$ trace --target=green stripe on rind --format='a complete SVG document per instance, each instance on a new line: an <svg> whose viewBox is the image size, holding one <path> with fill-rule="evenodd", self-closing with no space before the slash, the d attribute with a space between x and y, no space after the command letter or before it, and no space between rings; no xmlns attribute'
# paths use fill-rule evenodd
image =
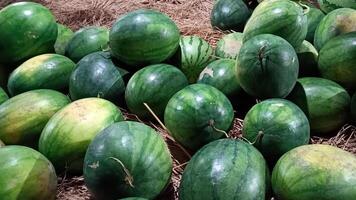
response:
<svg viewBox="0 0 356 200"><path fill-rule="evenodd" d="M61 55L55 54L44 54L32 58L28 60L22 64L11 73L8 82L8 89L11 96L12 96L28 91L36 89L49 89L58 90L62 91L68 88L70 75L75 67L75 63L68 58Z"/></svg>
<svg viewBox="0 0 356 200"><path fill-rule="evenodd" d="M310 42L313 43L314 39L314 37L315 31L317 27L320 22L325 16L325 15L320 9L310 6L309 11L306 15L307 17L307 21L308 25L306 39L304 39Z"/></svg>
<svg viewBox="0 0 356 200"><path fill-rule="evenodd" d="M238 57L240 49L242 45L242 42L243 34L238 32L233 32L235 33L231 33L224 36L217 42L217 45L215 51L215 55L220 58L225 58L232 59L236 60Z"/></svg>
<svg viewBox="0 0 356 200"><path fill-rule="evenodd" d="M91 192L98 198L109 200L115 200L119 197L123 197L138 196L149 199L153 199L160 194L168 183L171 175L172 165L172 160L168 149L162 137L153 129L141 123L125 121L113 124L98 134L90 145L85 156L84 171L84 176L86 184ZM132 186L129 185L127 177L123 170L122 165L117 161L121 161L132 177Z"/></svg>
<svg viewBox="0 0 356 200"><path fill-rule="evenodd" d="M351 8L356 9L356 2L353 0L318 0L318 3L320 7L323 11L327 13L339 8Z"/></svg>
<svg viewBox="0 0 356 200"><path fill-rule="evenodd" d="M266 180L266 171L268 171L265 161L261 154L252 146L240 140L222 139L210 143L201 148L192 158L185 169L181 181L179 191L179 200L194 200L198 199L211 200L244 199L248 200L257 199L265 199L266 189L267 191Z"/></svg>
<svg viewBox="0 0 356 200"><path fill-rule="evenodd" d="M29 199L44 200L54 200L56 195L57 183L57 179L55 171L51 163L40 153L30 148L21 146L10 145L5 147L0 148L0 195L2 200L8 200L21 199L25 200Z"/></svg>
<svg viewBox="0 0 356 200"><path fill-rule="evenodd" d="M54 47L56 53L62 55L66 54L65 53L65 49L68 43L73 36L74 35L73 31L69 28L61 24L57 24L58 26L58 33L56 41Z"/></svg>
<svg viewBox="0 0 356 200"><path fill-rule="evenodd" d="M9 98L6 92L0 87L0 105L5 102L5 101L9 99Z"/></svg>
<svg viewBox="0 0 356 200"><path fill-rule="evenodd" d="M39 4L30 2L21 2L12 4L4 8L0 12L0 62L3 63L13 64L40 54L52 52L55 51L53 47L57 37L57 25L54 17L50 11L45 7Z"/></svg>
<svg viewBox="0 0 356 200"><path fill-rule="evenodd" d="M47 157L53 164L57 170L63 170L65 167L70 170L81 172L83 165L83 161L86 150L92 139L102 130L113 123L124 120L121 111L113 104L107 100L96 98L88 98L76 101L75 101L65 107L56 113L48 122L42 131L39 143L39 151Z"/></svg>
<svg viewBox="0 0 356 200"><path fill-rule="evenodd" d="M223 132L216 129L219 129L225 131L229 131L234 115L232 105L225 95L214 87L204 84L194 84L186 87L175 94L169 101L166 108L164 118L165 124L172 135L178 142L189 149L196 150L205 144L217 139L223 136Z"/></svg>
<svg viewBox="0 0 356 200"><path fill-rule="evenodd" d="M327 145L314 144L298 147L286 153L277 163L272 174L272 185L276 198L286 200L309 200L313 199L324 200L329 200L333 199L342 200L348 200L353 199L356 195L356 159L355 155L338 148Z"/></svg>
<svg viewBox="0 0 356 200"><path fill-rule="evenodd" d="M26 92L11 98L2 104L0 106L0 139L7 144L19 144L24 145L37 146L39 136L42 130L50 118L59 110L70 102L68 97L63 94L53 90L39 89Z"/></svg>

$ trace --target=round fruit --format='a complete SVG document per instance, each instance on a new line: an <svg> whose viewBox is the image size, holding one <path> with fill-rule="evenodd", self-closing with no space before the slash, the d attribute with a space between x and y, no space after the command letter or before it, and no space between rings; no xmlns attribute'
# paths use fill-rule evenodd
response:
<svg viewBox="0 0 356 200"><path fill-rule="evenodd" d="M302 44L297 48L295 49L298 57L299 67L299 77L308 77L317 76L320 74L317 65L318 67L318 52L313 45L309 42L305 40L304 40Z"/></svg>
<svg viewBox="0 0 356 200"><path fill-rule="evenodd" d="M68 43L73 36L74 35L73 31L69 28L61 24L57 24L58 26L58 35L56 41L54 45L55 52L58 54L63 55L65 54L65 49Z"/></svg>
<svg viewBox="0 0 356 200"><path fill-rule="evenodd" d="M237 69L237 77L242 88L250 95L260 98L286 97L295 85L297 79L299 66L297 55L292 46L285 40L281 37L269 34L263 34L252 38L243 44L239 55Z"/></svg>
<svg viewBox="0 0 356 200"><path fill-rule="evenodd" d="M166 106L169 100L174 94L188 85L188 81L184 74L177 68L171 65L165 64L158 64L154 65L151 65L144 68L135 73L128 82L125 94L126 103L130 111L142 118L146 118L153 117L144 105L145 102L159 117L163 116Z"/></svg>
<svg viewBox="0 0 356 200"><path fill-rule="evenodd" d="M215 54L217 57L224 58L232 59L236 60L238 57L242 43L243 34L238 32L233 32L235 33L231 33L224 36L217 42L217 45L215 50Z"/></svg>
<svg viewBox="0 0 356 200"><path fill-rule="evenodd" d="M356 2L353 0L317 0L318 3L320 7L323 11L327 13L339 8L351 8L356 9Z"/></svg>
<svg viewBox="0 0 356 200"><path fill-rule="evenodd" d="M9 99L9 98L6 92L0 87L0 105L5 102L5 101Z"/></svg>
<svg viewBox="0 0 356 200"><path fill-rule="evenodd" d="M304 39L312 43L314 41L314 37L315 31L320 22L325 16L325 14L319 9L315 7L311 6L310 5L309 12L306 13L307 19L307 23L308 25L306 39Z"/></svg>
<svg viewBox="0 0 356 200"><path fill-rule="evenodd" d="M22 146L10 145L11 146L0 147L0 195L2 200L12 200L16 199L27 200L54 200L56 196L57 183L57 179L55 171L51 163L40 153L30 148Z"/></svg>

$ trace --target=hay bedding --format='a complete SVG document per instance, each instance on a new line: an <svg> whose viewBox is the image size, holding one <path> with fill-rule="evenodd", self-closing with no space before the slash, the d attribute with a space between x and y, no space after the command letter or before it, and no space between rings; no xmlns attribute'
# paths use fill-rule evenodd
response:
<svg viewBox="0 0 356 200"><path fill-rule="evenodd" d="M64 24L75 30L88 25L97 25L110 27L115 20L121 15L133 10L140 8L153 8L162 11L171 17L179 27L182 34L187 35L198 35L206 40L214 46L223 33L221 31L212 29L210 23L210 14L213 4L213 0L60 0L56 1L50 0L34 0L34 2L38 2L46 6L52 10L59 22ZM177 199L177 190L182 172L189 159L189 155L180 148L163 128L155 123L149 122L145 122L158 130L166 140L174 159L174 165L172 179L166 190L158 199ZM83 177L68 177L64 174L61 174L59 180L57 199L62 200L88 200L92 198L84 184ZM345 125L336 135L328 137L318 137L314 136L311 140L312 143L320 143L334 145L356 154L356 127L349 125ZM227 134L231 138L241 138L242 120L235 118L232 130ZM141 121L138 117L123 110L127 119ZM0 8L14 2L20 1L18 0L1 0L0 4Z"/></svg>

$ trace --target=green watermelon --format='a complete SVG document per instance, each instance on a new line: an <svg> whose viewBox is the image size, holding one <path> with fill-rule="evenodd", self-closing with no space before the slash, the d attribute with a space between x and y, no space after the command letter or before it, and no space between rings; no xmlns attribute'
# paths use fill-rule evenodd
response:
<svg viewBox="0 0 356 200"><path fill-rule="evenodd" d="M243 42L245 42L257 35L267 33L276 35L281 37L288 41L293 47L298 47L303 41L306 37L308 25L307 24L307 19L306 15L303 11L302 7L296 3L288 0L265 0L258 5L247 22L243 32L244 33Z"/></svg>
<svg viewBox="0 0 356 200"><path fill-rule="evenodd" d="M273 170L272 177L272 186L276 198L286 200L348 200L355 199L356 195L356 156L341 149L327 145L314 144L312 145L306 145L298 147L288 152L280 158Z"/></svg>
<svg viewBox="0 0 356 200"><path fill-rule="evenodd" d="M349 115L350 103L350 97L346 90L336 83L330 80L325 79L321 78L311 77L306 77L298 80L297 84L293 90L287 98L296 104L301 108L308 118L310 123L311 133L314 134L323 134L338 130L343 125L346 123Z"/></svg>
<svg viewBox="0 0 356 200"><path fill-rule="evenodd" d="M11 98L2 104L0 106L0 139L7 144L19 144L23 145L36 146L38 142L38 139L42 130L50 118L59 110L70 102L68 97L61 93L53 90L43 89L34 90L20 94Z"/></svg>
<svg viewBox="0 0 356 200"><path fill-rule="evenodd" d="M220 58L225 58L232 59L236 60L238 57L242 43L243 34L238 32L233 32L235 33L232 33L225 35L217 42L215 52L215 56L219 57Z"/></svg>
<svg viewBox="0 0 356 200"><path fill-rule="evenodd" d="M73 36L74 35L73 31L69 28L61 24L57 24L58 26L58 33L56 41L54 45L55 52L58 54L63 55L65 54L65 49L68 43Z"/></svg>
<svg viewBox="0 0 356 200"><path fill-rule="evenodd" d="M189 162L184 171L182 177L179 190L179 200L194 200L198 199L211 200L246 199L246 200L255 199L261 200L265 199L267 187L266 182L268 168L262 155L252 146L240 140L225 139L221 139L210 143L201 148L192 158Z"/></svg>
<svg viewBox="0 0 356 200"><path fill-rule="evenodd" d="M338 83L346 88L352 89L356 89L356 32L351 32L333 38L329 41L321 48L318 61L319 70L320 70L322 77L332 80Z"/></svg>
<svg viewBox="0 0 356 200"><path fill-rule="evenodd" d="M94 137L102 130L113 123L124 120L122 113L114 104L106 100L98 98L87 98L73 102L56 113L48 122L42 131L39 143L39 151L47 157L52 162L56 169L62 171L63 169L72 170L72 172L80 172L83 168L83 161L86 149Z"/></svg>
<svg viewBox="0 0 356 200"><path fill-rule="evenodd" d="M88 55L79 61L76 68L73 72L70 77L69 87L70 95L73 100L90 97L98 97L117 102L122 96L125 90L125 85L122 74L121 74L119 69L115 65L112 60L109 52L96 52Z"/></svg>
<svg viewBox="0 0 356 200"><path fill-rule="evenodd" d="M319 50L331 39L336 36L350 32L355 32L356 30L356 10L349 8L341 8L333 11L327 14L320 22L315 32L314 39L314 46Z"/></svg>
<svg viewBox="0 0 356 200"><path fill-rule="evenodd" d="M196 150L207 143L220 138L224 135L223 131L228 131L232 123L234 116L232 105L225 95L214 87L204 84L194 84L186 87L175 94L169 101L165 110L164 118L165 124L169 131L176 140L184 146L192 150Z"/></svg>
<svg viewBox="0 0 356 200"><path fill-rule="evenodd" d="M36 89L50 89L64 91L68 88L70 75L76 66L75 63L68 58L61 55L55 54L44 54L32 58L28 60L15 69L10 75L8 82L8 89L11 96L12 96L28 91Z"/></svg>
<svg viewBox="0 0 356 200"><path fill-rule="evenodd" d="M318 52L312 44L306 40L304 40L302 44L297 48L295 49L298 57L299 65L299 77L318 76L319 76L318 63Z"/></svg>
<svg viewBox="0 0 356 200"><path fill-rule="evenodd" d="M269 34L261 34L249 40L242 45L237 62L237 77L242 88L249 94L256 97L265 99L266 98L275 98L287 96L294 86L297 79L299 67L297 55L292 46L285 40L281 37Z"/></svg>
<svg viewBox="0 0 356 200"><path fill-rule="evenodd" d="M144 68L135 73L128 82L125 94L126 103L130 111L140 117L145 118L152 118L151 114L144 105L145 102L154 112L157 116L162 117L167 104L170 99L174 94L188 85L188 81L184 74L177 68L171 65L165 64L154 64L156 65L151 65Z"/></svg>
<svg viewBox="0 0 356 200"><path fill-rule="evenodd" d="M9 99L9 98L6 92L0 87L0 105L5 102L5 101Z"/></svg>
<svg viewBox="0 0 356 200"><path fill-rule="evenodd" d="M238 30L236 31L242 30L246 22L250 16L251 15L251 11L243 1L244 0L220 0L216 2L215 3L212 10L211 15L210 22L211 20L211 25L220 29L221 30Z"/></svg>
<svg viewBox="0 0 356 200"><path fill-rule="evenodd" d="M320 7L323 11L327 13L339 8L351 8L356 9L356 4L355 0L317 0Z"/></svg>
<svg viewBox="0 0 356 200"><path fill-rule="evenodd" d="M57 25L55 19L50 10L40 4L29 2L20 2L11 4L0 10L0 63L14 64L37 55L54 51L53 47L57 37Z"/></svg>
<svg viewBox="0 0 356 200"><path fill-rule="evenodd" d="M160 194L169 182L172 169L172 160L167 146L160 134L150 127L144 124L136 122L125 121L113 124L105 129L94 138L87 151L85 156L84 167L84 177L86 185L97 199L114 200L125 197L136 196L149 199L153 199Z"/></svg>
<svg viewBox="0 0 356 200"><path fill-rule="evenodd" d="M65 49L65 55L71 59L75 62L77 62L85 56L91 53L99 51L107 50L108 48L109 35L109 31L108 29L104 27L100 27L90 26L91 27L86 27L81 29L74 33L74 34L70 40L69 40L67 45Z"/></svg>
<svg viewBox="0 0 356 200"><path fill-rule="evenodd" d="M40 153L30 148L22 146L11 145L0 148L0 195L2 200L54 200L56 196L57 182L57 177L54 169L51 163Z"/></svg>
<svg viewBox="0 0 356 200"><path fill-rule="evenodd" d="M174 22L166 15L158 11L145 9L140 9L127 14L118 19L114 24L110 32L110 46L113 54L116 58L125 63L132 66L139 65L157 64L171 57L177 50L179 43L180 33L178 28Z"/></svg>
<svg viewBox="0 0 356 200"><path fill-rule="evenodd" d="M314 37L315 31L320 22L325 16L325 14L319 9L315 7L311 6L309 8L309 12L306 13L307 19L307 26L308 24L306 39L304 39L310 42L313 43L314 39Z"/></svg>

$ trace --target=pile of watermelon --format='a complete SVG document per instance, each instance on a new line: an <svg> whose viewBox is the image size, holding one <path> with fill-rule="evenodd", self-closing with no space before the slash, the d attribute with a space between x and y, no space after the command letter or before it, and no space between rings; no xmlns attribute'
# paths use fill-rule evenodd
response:
<svg viewBox="0 0 356 200"><path fill-rule="evenodd" d="M96 199L110 200L122 199L141 200L158 198L170 182L173 168L173 160L167 144L162 136L149 122L159 123L185 151L193 155L183 172L179 188L179 200L214 200L261 200L274 198L280 200L356 200L356 156L339 148L327 145L310 144L310 136L333 137L344 124L356 124L356 0L319 0L317 4L308 1L270 0L255 2L240 0L216 0L211 15L212 27L227 31L214 48L201 37L181 34L176 24L165 14L155 10L143 9L130 12L117 19L110 29L96 26L84 27L76 32L57 22L50 10L40 4L28 2L13 3L0 10L0 200L48 200L56 198L57 174L84 175L85 184ZM244 118L241 139L227 138L235 117ZM128 120L119 108L127 108L140 122Z"/></svg>

